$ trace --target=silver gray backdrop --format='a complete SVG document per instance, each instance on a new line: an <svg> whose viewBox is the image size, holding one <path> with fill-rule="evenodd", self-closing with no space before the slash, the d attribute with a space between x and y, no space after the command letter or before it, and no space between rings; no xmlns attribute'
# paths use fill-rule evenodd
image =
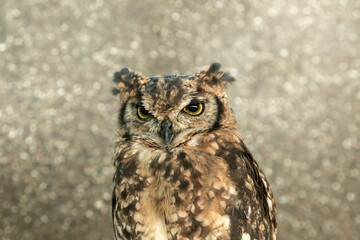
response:
<svg viewBox="0 0 360 240"><path fill-rule="evenodd" d="M325 1L277 0L184 1L76 0L0 0L0 239L112 239L111 215L112 157L118 102L111 94L113 72L127 66L149 75L177 73L190 74L215 61L221 62L224 70L230 71L237 80L229 89L231 103L236 115L240 132L269 179L277 201L279 239L360 239L360 0Z"/></svg>

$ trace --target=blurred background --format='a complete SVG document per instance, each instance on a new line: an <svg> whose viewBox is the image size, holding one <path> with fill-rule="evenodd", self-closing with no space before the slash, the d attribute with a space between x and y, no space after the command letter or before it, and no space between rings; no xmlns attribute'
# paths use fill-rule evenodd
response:
<svg viewBox="0 0 360 240"><path fill-rule="evenodd" d="M168 74L191 74L215 61L222 63L222 69L230 72L237 80L228 90L240 131L249 147L270 181L277 201L278 211L278 239L360 239L360 1L352 0L327 1L275 0L254 0L204 1L176 0L172 1L86 0L1 0L0 18L0 238L4 240L57 239L112 239L111 206L112 176L113 172L112 157L115 135L118 100L111 93L113 73L126 65L147 75Z"/></svg>

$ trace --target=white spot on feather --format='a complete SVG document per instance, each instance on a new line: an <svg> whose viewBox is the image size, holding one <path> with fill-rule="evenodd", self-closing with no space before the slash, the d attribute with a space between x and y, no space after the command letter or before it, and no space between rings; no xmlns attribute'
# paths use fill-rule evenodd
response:
<svg viewBox="0 0 360 240"><path fill-rule="evenodd" d="M136 224L135 231L136 233L141 232L144 230L143 226L139 225L141 224Z"/></svg>
<svg viewBox="0 0 360 240"><path fill-rule="evenodd" d="M268 199L267 197L267 203L270 210L272 210L272 202L269 197Z"/></svg>
<svg viewBox="0 0 360 240"><path fill-rule="evenodd" d="M215 221L214 226L221 226L227 229L230 227L230 220L229 216L220 216L222 217L217 217L219 218Z"/></svg>
<svg viewBox="0 0 360 240"><path fill-rule="evenodd" d="M215 197L215 193L214 192L210 190L208 193L209 198L211 199Z"/></svg>
<svg viewBox="0 0 360 240"><path fill-rule="evenodd" d="M265 187L266 188L267 188L267 184L265 180L262 178L262 181Z"/></svg>
<svg viewBox="0 0 360 240"><path fill-rule="evenodd" d="M251 239L249 234L247 233L243 233L242 236L242 240L250 240Z"/></svg>
<svg viewBox="0 0 360 240"><path fill-rule="evenodd" d="M178 210L178 215L183 218L184 218L188 215L185 211L181 210L179 212Z"/></svg>
<svg viewBox="0 0 360 240"><path fill-rule="evenodd" d="M218 150L219 148L218 144L216 142L212 142L211 144L210 142L211 147L215 150Z"/></svg>
<svg viewBox="0 0 360 240"><path fill-rule="evenodd" d="M199 134L198 136L192 137L192 138L188 143L189 146L197 147L200 139L201 137Z"/></svg>
<svg viewBox="0 0 360 240"><path fill-rule="evenodd" d="M213 188L217 189L218 191L222 186L220 182L216 182L213 184Z"/></svg>
<svg viewBox="0 0 360 240"><path fill-rule="evenodd" d="M203 222L204 220L204 216L201 214L199 214L195 216L195 220L199 222Z"/></svg>
<svg viewBox="0 0 360 240"><path fill-rule="evenodd" d="M177 214L172 214L170 218L170 222L174 222L178 220L178 218Z"/></svg>
<svg viewBox="0 0 360 240"><path fill-rule="evenodd" d="M235 195L236 193L236 191L234 187L232 186L229 187L229 192L231 195Z"/></svg>
<svg viewBox="0 0 360 240"><path fill-rule="evenodd" d="M123 233L122 228L119 226L117 226L117 227L118 234L119 232L121 236Z"/></svg>
<svg viewBox="0 0 360 240"><path fill-rule="evenodd" d="M138 212L134 214L134 220L137 222L141 222L143 220L143 216L139 213Z"/></svg>

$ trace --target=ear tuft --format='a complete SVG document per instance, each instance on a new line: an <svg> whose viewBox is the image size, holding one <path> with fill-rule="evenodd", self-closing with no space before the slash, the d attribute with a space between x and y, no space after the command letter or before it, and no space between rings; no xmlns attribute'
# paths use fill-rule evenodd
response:
<svg viewBox="0 0 360 240"><path fill-rule="evenodd" d="M120 72L115 72L113 80L116 84L117 83L121 82L121 80L127 80L129 77L131 73L129 69L130 68L125 67L124 68L119 71Z"/></svg>
<svg viewBox="0 0 360 240"><path fill-rule="evenodd" d="M235 79L226 72L220 71L221 64L217 62L215 62L205 69L196 75L203 80L202 81L202 82L206 82L208 85L213 86L216 84L220 84L224 86L226 86L230 83L232 83Z"/></svg>
<svg viewBox="0 0 360 240"><path fill-rule="evenodd" d="M120 91L118 88L114 87L112 89L112 95L116 96L117 95L121 92Z"/></svg>
<svg viewBox="0 0 360 240"><path fill-rule="evenodd" d="M235 81L235 78L231 76L230 76L228 72L226 72L220 79L220 81L227 82L227 83L231 83Z"/></svg>
<svg viewBox="0 0 360 240"><path fill-rule="evenodd" d="M212 64L209 66L209 68L207 72L206 71L207 75L209 75L213 73L213 74L217 74L221 66L221 64L217 62Z"/></svg>
<svg viewBox="0 0 360 240"><path fill-rule="evenodd" d="M121 69L119 73L122 75L128 76L129 74L130 76L130 72L129 68L125 67L122 69Z"/></svg>
<svg viewBox="0 0 360 240"><path fill-rule="evenodd" d="M126 67L124 68L123 68L119 71L114 73L113 83L114 82L115 82L117 86L112 91L113 94L116 95L120 94L123 99L131 96L135 96L140 87L147 81L146 77L141 74L134 71Z"/></svg>

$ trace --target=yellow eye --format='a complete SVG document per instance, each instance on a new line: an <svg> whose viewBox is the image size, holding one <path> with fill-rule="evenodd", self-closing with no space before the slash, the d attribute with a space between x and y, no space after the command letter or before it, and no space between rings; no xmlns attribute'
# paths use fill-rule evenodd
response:
<svg viewBox="0 0 360 240"><path fill-rule="evenodd" d="M137 109L137 113L139 118L144 120L145 119L149 118L151 114L141 106L138 106Z"/></svg>
<svg viewBox="0 0 360 240"><path fill-rule="evenodd" d="M203 112L203 104L201 103L194 103L190 104L183 109L185 112L189 114L194 116L199 115Z"/></svg>

